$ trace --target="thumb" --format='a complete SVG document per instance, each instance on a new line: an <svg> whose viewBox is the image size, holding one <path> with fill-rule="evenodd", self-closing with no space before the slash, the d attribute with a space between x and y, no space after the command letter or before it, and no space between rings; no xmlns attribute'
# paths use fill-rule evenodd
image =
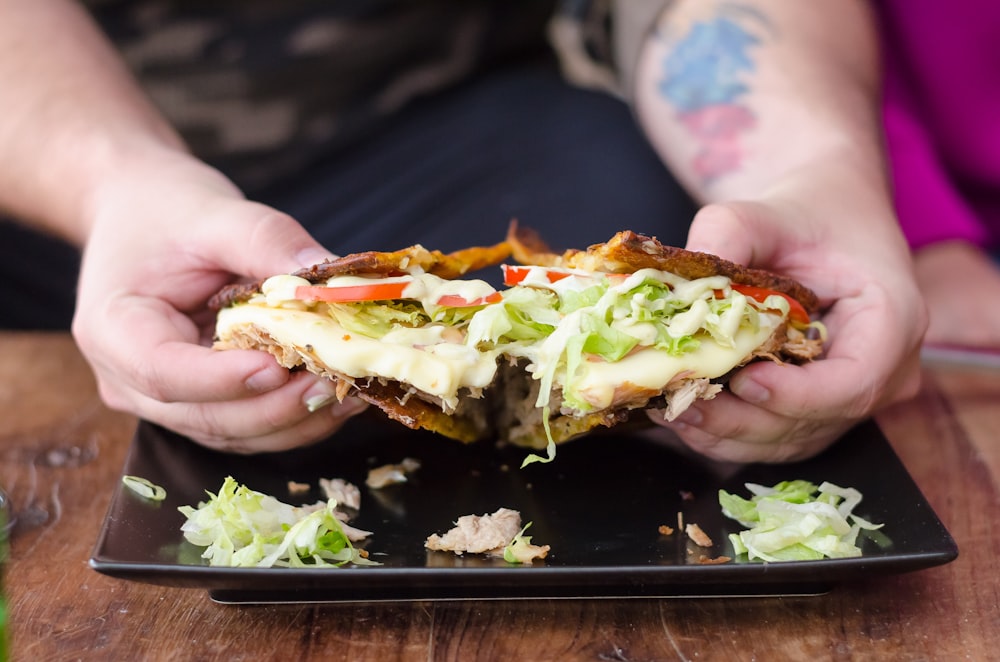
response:
<svg viewBox="0 0 1000 662"><path fill-rule="evenodd" d="M289 215L262 204L253 202L241 201L239 211L230 210L229 222L217 223L206 223L206 232L212 235L204 245L209 257L231 272L256 279L282 273L290 273L337 256L317 242L300 223ZM234 237L244 237L243 241L234 242Z"/></svg>
<svg viewBox="0 0 1000 662"><path fill-rule="evenodd" d="M748 266L766 261L766 254L770 252L761 243L769 233L759 231L758 224L759 211L752 202L711 203L700 209L694 218L689 233L686 248L689 250L710 253L735 263Z"/></svg>

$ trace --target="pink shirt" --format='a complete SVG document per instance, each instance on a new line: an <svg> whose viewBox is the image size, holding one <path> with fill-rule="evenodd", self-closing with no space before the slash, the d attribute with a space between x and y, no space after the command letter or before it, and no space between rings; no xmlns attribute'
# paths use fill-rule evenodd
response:
<svg viewBox="0 0 1000 662"><path fill-rule="evenodd" d="M880 0L885 63L885 94L883 114L895 188L897 211L903 229L913 249L946 239L963 239L987 248L1000 248L1000 2L993 0Z"/></svg>

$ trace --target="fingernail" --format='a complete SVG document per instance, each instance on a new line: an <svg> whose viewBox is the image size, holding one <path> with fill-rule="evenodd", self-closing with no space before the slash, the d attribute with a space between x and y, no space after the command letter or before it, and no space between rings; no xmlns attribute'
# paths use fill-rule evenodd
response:
<svg viewBox="0 0 1000 662"><path fill-rule="evenodd" d="M737 396L745 401L752 403L762 403L768 400L771 394L769 390L757 382L749 379L743 380L734 380L730 382L730 390Z"/></svg>
<svg viewBox="0 0 1000 662"><path fill-rule="evenodd" d="M254 373L247 378L245 382L246 387L252 391L260 393L270 391L283 385L288 381L288 372L282 369L278 369L273 366L269 366Z"/></svg>
<svg viewBox="0 0 1000 662"><path fill-rule="evenodd" d="M694 407L690 407L673 420L674 423L679 423L684 425L697 426L701 424L704 418L702 412L698 409Z"/></svg>
<svg viewBox="0 0 1000 662"><path fill-rule="evenodd" d="M302 400L308 411L314 412L336 401L336 391L334 383L328 380L320 378L308 389L303 394Z"/></svg>

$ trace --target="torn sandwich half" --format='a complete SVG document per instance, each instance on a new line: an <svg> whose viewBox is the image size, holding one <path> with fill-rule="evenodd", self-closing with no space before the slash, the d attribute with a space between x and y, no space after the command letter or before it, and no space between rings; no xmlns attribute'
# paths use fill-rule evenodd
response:
<svg viewBox="0 0 1000 662"><path fill-rule="evenodd" d="M301 366L338 382L340 395L355 394L409 427L428 429L465 442L492 437L540 449L576 437L598 426L612 426L627 419L630 409L660 407L672 419L698 398L712 398L721 387L716 380L754 359L801 362L820 354L822 341L807 332L818 303L814 294L794 281L762 271L744 268L710 255L664 246L653 238L626 231L585 251L552 252L536 234L513 223L506 242L445 255L416 246L392 253L365 253L348 256L290 275L278 275L256 285L228 287L217 296L216 348L265 349L287 367ZM482 280L460 279L464 273L500 263L512 254L519 265L503 264L505 289L498 291Z"/></svg>

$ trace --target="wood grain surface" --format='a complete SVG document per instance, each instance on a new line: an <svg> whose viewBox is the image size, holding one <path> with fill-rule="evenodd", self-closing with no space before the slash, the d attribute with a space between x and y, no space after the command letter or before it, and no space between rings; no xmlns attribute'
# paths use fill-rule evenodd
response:
<svg viewBox="0 0 1000 662"><path fill-rule="evenodd" d="M494 660L991 660L1000 658L1000 371L934 364L926 366L923 389L916 398L877 417L895 449L959 545L960 558L945 566L840 586L825 596L788 598L581 600L430 602L346 606L325 605L229 606L212 603L202 590L164 588L100 576L87 563L127 452L135 420L102 407L89 369L67 335L0 333L0 483L10 494L17 519L5 579L13 660L68 660Z"/></svg>

